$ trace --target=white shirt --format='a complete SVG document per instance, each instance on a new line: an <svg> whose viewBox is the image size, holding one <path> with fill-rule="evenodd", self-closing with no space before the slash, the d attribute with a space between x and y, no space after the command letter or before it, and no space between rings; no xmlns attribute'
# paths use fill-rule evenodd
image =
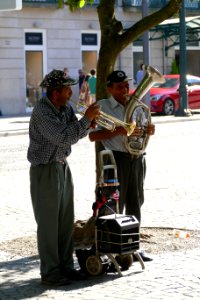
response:
<svg viewBox="0 0 200 300"><path fill-rule="evenodd" d="M110 99L103 99L98 101L98 105L99 104L101 108L100 110L122 121L124 121L124 118L125 110L124 106L119 103L112 97L108 98ZM119 135L112 138L104 140L102 140L102 144L104 145L105 149L111 150L115 151L128 152L125 146L124 145L124 140L125 136ZM98 126L97 125L96 131L102 129L102 127Z"/></svg>

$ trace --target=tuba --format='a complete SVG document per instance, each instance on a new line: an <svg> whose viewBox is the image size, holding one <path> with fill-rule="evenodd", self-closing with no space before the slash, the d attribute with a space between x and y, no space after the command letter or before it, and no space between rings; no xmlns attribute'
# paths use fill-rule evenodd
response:
<svg viewBox="0 0 200 300"><path fill-rule="evenodd" d="M144 96L155 83L165 83L165 78L156 69L148 65L144 65L144 69L146 72L142 80L134 92L130 97L129 101L126 107L125 112L124 122L128 123L133 122L135 123L136 127L141 129L141 136L135 136L131 135L131 136L124 137L125 146L129 153L135 157L139 157L144 151L148 143L150 135L146 133L146 129L151 123L151 112L148 106L144 104L141 100Z"/></svg>

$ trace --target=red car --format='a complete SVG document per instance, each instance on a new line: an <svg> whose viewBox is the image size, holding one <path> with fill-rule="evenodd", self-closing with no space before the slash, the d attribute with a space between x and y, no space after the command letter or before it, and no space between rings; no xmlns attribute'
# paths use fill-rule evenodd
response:
<svg viewBox="0 0 200 300"><path fill-rule="evenodd" d="M151 108L151 112L160 113L167 115L173 115L179 107L179 91L180 79L180 75L176 74L172 74L168 75L164 75L166 82L162 83L154 84L150 91ZM187 80L188 103L188 109L200 109L200 77L189 75L186 76ZM133 90L132 92L129 94L132 94Z"/></svg>
<svg viewBox="0 0 200 300"><path fill-rule="evenodd" d="M166 82L162 84L155 84L150 90L151 110L152 112L161 113L167 115L172 115L179 107L179 91L180 79L180 75L169 74L171 75L164 75ZM192 110L193 109L200 109L200 77L190 75L186 76L187 81L188 103L188 108Z"/></svg>

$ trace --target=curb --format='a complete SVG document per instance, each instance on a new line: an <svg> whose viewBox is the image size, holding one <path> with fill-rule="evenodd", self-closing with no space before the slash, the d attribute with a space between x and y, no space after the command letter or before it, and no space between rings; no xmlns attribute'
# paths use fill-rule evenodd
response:
<svg viewBox="0 0 200 300"><path fill-rule="evenodd" d="M29 130L28 129L26 130L16 130L4 131L0 132L0 137L6 137L11 136L24 135L28 134Z"/></svg>
<svg viewBox="0 0 200 300"><path fill-rule="evenodd" d="M195 121L199 121L200 119L200 113L196 113L198 114L194 114L191 116L182 116L184 117L168 116L170 117L164 116L163 119L161 115L161 117L154 116L154 115L151 117L152 123L157 124L163 124L179 122ZM1 131L0 132L0 137L4 137L20 135L24 135L28 134L29 130L29 128L24 128L26 129L5 129ZM9 120L10 118L6 119ZM0 121L1 123L1 118ZM4 126L5 128L5 125Z"/></svg>

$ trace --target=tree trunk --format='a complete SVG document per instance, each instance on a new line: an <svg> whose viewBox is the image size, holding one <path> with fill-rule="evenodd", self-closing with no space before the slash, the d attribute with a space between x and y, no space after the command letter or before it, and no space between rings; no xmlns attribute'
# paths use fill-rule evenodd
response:
<svg viewBox="0 0 200 300"><path fill-rule="evenodd" d="M106 89L106 79L107 75L113 71L115 63L120 52L126 48L126 47L140 36L144 34L145 31L155 26L165 20L169 18L179 11L182 0L171 0L166 6L152 14L147 16L125 30L123 28L122 23L115 18L115 12L114 10L115 0L101 0L99 5L97 9L99 21L101 32L101 42L99 56L97 66L97 89L96 96L97 100L108 97Z"/></svg>

